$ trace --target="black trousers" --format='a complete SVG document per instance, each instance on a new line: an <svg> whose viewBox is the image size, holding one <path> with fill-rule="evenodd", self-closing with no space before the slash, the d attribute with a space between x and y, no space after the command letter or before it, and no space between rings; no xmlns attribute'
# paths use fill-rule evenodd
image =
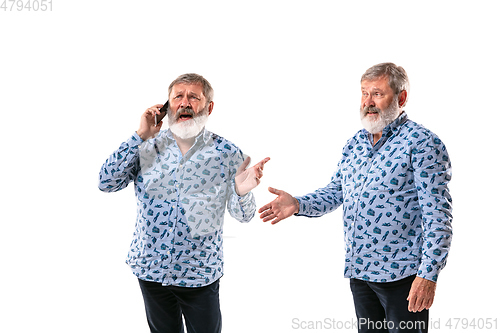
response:
<svg viewBox="0 0 500 333"><path fill-rule="evenodd" d="M425 310L415 313L408 311L408 303L407 298L413 282L416 276L414 275L394 282L380 283L371 282L355 279L350 279L350 285L354 300L356 314L358 321L358 333L373 332L381 332L388 333L403 332L407 333L412 332L424 333L428 332L429 311Z"/></svg>
<svg viewBox="0 0 500 333"><path fill-rule="evenodd" d="M144 281L139 279L139 283L143 295L148 323L152 333L184 333L184 328L182 320L183 315L188 333L221 333L222 322L219 299L219 280L205 287L192 288L171 286L163 286L159 283Z"/></svg>

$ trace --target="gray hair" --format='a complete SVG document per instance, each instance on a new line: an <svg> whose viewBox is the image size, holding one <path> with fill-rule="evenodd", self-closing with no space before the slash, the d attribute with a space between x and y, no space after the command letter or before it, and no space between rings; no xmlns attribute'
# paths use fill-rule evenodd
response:
<svg viewBox="0 0 500 333"><path fill-rule="evenodd" d="M189 73L187 74L183 74L178 77L169 85L168 90L168 95L170 96L173 86L180 83L189 84L201 84L203 88L203 93L206 99L207 104L213 101L213 97L214 93L211 85L203 76L193 73Z"/></svg>
<svg viewBox="0 0 500 333"><path fill-rule="evenodd" d="M389 81L389 85L395 95L395 99L403 91L407 91L408 96L410 87L409 80L406 72L401 66L397 66L393 63L382 63L371 67L363 74L361 78L361 82L366 80L371 81L378 79L382 77L387 77Z"/></svg>

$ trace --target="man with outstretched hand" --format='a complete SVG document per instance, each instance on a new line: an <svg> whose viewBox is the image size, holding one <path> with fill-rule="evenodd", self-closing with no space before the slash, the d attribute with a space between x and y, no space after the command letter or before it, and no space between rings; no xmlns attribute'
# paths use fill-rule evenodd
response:
<svg viewBox="0 0 500 333"><path fill-rule="evenodd" d="M264 222L270 221L274 224L293 215L299 216L318 217L330 212L343 205L344 234L346 254L344 276L349 278L359 325L359 332L428 332L428 310L433 302L438 275L446 264L452 236L451 197L447 186L451 178L451 166L447 150L438 136L422 126L410 120L403 110L408 98L409 84L405 70L391 63L385 63L370 67L361 78L361 101L360 116L364 128L348 141L343 150L342 157L330 182L327 186L305 196L293 197L285 191L269 188L278 198L258 210Z"/></svg>
<svg viewBox="0 0 500 333"><path fill-rule="evenodd" d="M168 91L169 100L166 113L169 129L160 131L163 124L161 120L165 115L161 103L148 108L141 117L139 129L112 154L103 165L100 172L99 188L106 193L124 189L130 182L134 182L137 201L137 217L135 231L128 255L127 262L138 279L144 300L147 319L151 332L184 332L183 317L188 332L221 332L222 322L219 303L219 280L223 274L223 222L226 205L231 216L241 222L249 222L255 214L255 201L251 190L259 184L267 158L249 168L250 158L245 159L240 149L224 138L205 129L205 124L214 107L212 87L206 79L196 74L186 74L180 76L170 84Z"/></svg>

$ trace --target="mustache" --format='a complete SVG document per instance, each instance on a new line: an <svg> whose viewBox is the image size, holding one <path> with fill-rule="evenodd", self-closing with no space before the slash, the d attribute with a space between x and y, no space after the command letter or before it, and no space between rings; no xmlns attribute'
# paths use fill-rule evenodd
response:
<svg viewBox="0 0 500 333"><path fill-rule="evenodd" d="M189 115L193 117L193 118L195 117L195 113L193 109L190 107L185 107L187 108L182 108L178 109L178 111L173 116L174 120L178 120L181 116L182 115Z"/></svg>
<svg viewBox="0 0 500 333"><path fill-rule="evenodd" d="M369 112L381 113L381 109L378 108L373 106L368 106L364 108L360 111L362 111L362 115L364 116Z"/></svg>

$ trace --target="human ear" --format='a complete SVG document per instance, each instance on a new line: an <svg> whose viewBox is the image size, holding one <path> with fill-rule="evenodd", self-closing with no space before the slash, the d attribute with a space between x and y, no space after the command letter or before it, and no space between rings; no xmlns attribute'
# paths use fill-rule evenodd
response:
<svg viewBox="0 0 500 333"><path fill-rule="evenodd" d="M406 103L408 94L407 96L407 90L403 90L399 95L399 97L398 104L400 108L404 106Z"/></svg>
<svg viewBox="0 0 500 333"><path fill-rule="evenodd" d="M208 112L210 116L211 112L212 113L214 105L214 103L212 100L209 104Z"/></svg>

